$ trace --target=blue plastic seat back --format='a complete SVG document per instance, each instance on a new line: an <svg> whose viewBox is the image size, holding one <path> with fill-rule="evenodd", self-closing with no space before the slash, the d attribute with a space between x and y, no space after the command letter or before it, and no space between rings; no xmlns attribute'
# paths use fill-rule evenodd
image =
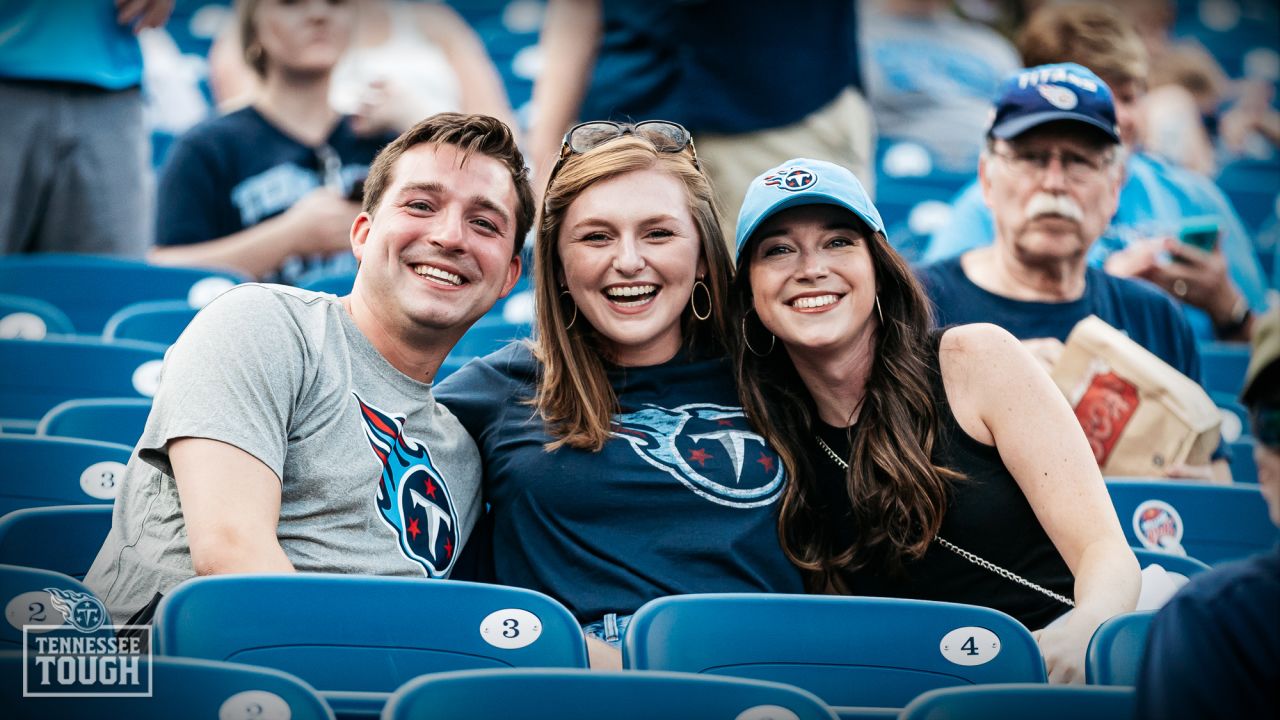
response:
<svg viewBox="0 0 1280 720"><path fill-rule="evenodd" d="M320 271L299 277L297 284L301 288L318 292L328 293L339 296L345 296L351 294L355 278L355 273L335 273L327 271Z"/></svg>
<svg viewBox="0 0 1280 720"><path fill-rule="evenodd" d="M81 398L151 398L158 388L164 348L153 344L125 342L108 344L95 338L34 341L12 339L0 341L0 419L15 427L24 422L33 430L42 415L63 401Z"/></svg>
<svg viewBox="0 0 1280 720"><path fill-rule="evenodd" d="M74 636L80 632L66 625L66 617L58 608L49 590L58 590L89 595L94 594L78 580L57 572L0 563L0 604L5 610L4 622L0 624L0 650L16 650L23 646L23 626L31 626L27 639L27 645L34 645L37 638L48 636ZM92 635L103 637L111 635L110 630L100 629ZM103 616L104 622L110 622Z"/></svg>
<svg viewBox="0 0 1280 720"><path fill-rule="evenodd" d="M1038 720L1131 720L1134 709L1134 693L1132 688L1047 685L998 684L990 686L958 687L934 690L922 695L905 708L900 716L901 720L991 720L995 718L1020 718Z"/></svg>
<svg viewBox="0 0 1280 720"><path fill-rule="evenodd" d="M1239 394L1248 364L1249 354L1249 345L1235 343L1203 343L1198 346L1202 369L1202 385L1208 393L1226 393L1234 396Z"/></svg>
<svg viewBox="0 0 1280 720"><path fill-rule="evenodd" d="M1255 440L1250 437L1231 443L1231 449L1232 455L1230 465L1233 481L1238 483L1253 484L1258 484L1258 468L1255 453Z"/></svg>
<svg viewBox="0 0 1280 720"><path fill-rule="evenodd" d="M131 449L122 445L86 440L0 433L0 515L19 509L57 505L112 503L118 491L122 475L129 460Z"/></svg>
<svg viewBox="0 0 1280 720"><path fill-rule="evenodd" d="M1086 658L1086 681L1092 685L1115 685L1132 686L1136 683L1152 620L1155 615L1155 611L1140 611L1115 616L1103 622L1096 630L1089 643Z"/></svg>
<svg viewBox="0 0 1280 720"><path fill-rule="evenodd" d="M58 404L43 416L36 427L36 435L77 438L115 443L131 447L136 445L141 436L152 407L151 399L140 398L93 398L72 400Z"/></svg>
<svg viewBox="0 0 1280 720"><path fill-rule="evenodd" d="M450 358L464 361L468 359L485 356L503 347L514 340L529 338L532 332L531 326L506 322L499 317L485 317L468 329L450 353Z"/></svg>
<svg viewBox="0 0 1280 720"><path fill-rule="evenodd" d="M450 670L513 667L586 667L585 642L575 618L562 605L540 593L502 586L408 578L300 574L286 576L198 577L177 587L161 603L157 611L156 641L163 654L240 662L277 668L297 675L323 691L390 692L417 675Z"/></svg>
<svg viewBox="0 0 1280 720"><path fill-rule="evenodd" d="M1145 568L1154 564L1162 566L1166 571L1179 574L1189 579L1212 568L1195 557L1174 555L1144 548L1132 548L1141 568Z"/></svg>
<svg viewBox="0 0 1280 720"><path fill-rule="evenodd" d="M0 293L0 338L18 338L32 340L41 340L47 337L74 333L73 325L67 315L53 305L40 299Z"/></svg>
<svg viewBox="0 0 1280 720"><path fill-rule="evenodd" d="M200 307L218 294L243 279L230 273L186 268L154 266L143 262L109 257L77 255L41 254L37 255L13 255L0 258L0 288L7 293L37 298L52 304L66 314L78 334L99 336L107 320L115 311L137 302L148 300L187 300Z"/></svg>
<svg viewBox="0 0 1280 720"><path fill-rule="evenodd" d="M787 718L797 720L835 720L832 710L810 693L781 684L683 673L554 669L519 669L511 670L478 670L444 673L416 679L393 693L383 717L387 720L418 720L424 718L467 718L471 720L595 720L606 717L612 720L651 720L655 718Z"/></svg>
<svg viewBox="0 0 1280 720"><path fill-rule="evenodd" d="M1005 682L1045 682L1045 665L1031 633L1012 617L992 609L958 604L886 598L751 594L712 594L665 597L647 603L634 614L623 641L624 667L714 674L782 682L809 690L833 706L901 707L924 690L962 684Z"/></svg>
<svg viewBox="0 0 1280 720"><path fill-rule="evenodd" d="M62 573L77 579L84 579L111 527L112 517L112 505L76 505L72 506L54 506L16 510L0 517L0 563L44 569Z"/></svg>
<svg viewBox="0 0 1280 720"><path fill-rule="evenodd" d="M179 658L156 658L139 662L139 678L149 677L152 697L23 697L23 659L21 653L4 653L0 658L0 673L3 677L7 717L17 720L88 720L126 717L132 720L172 720L176 718L217 718L241 720L264 720L268 718L288 718L292 720L333 720L333 713L313 688L297 678L275 670L228 663ZM40 677L33 658L27 668L28 683L37 683Z"/></svg>
<svg viewBox="0 0 1280 720"><path fill-rule="evenodd" d="M1130 546L1191 556L1211 565L1248 556L1271 547L1280 539L1280 532L1270 520L1267 507L1257 485L1228 486L1190 482L1126 479L1108 479L1106 485Z"/></svg>
<svg viewBox="0 0 1280 720"><path fill-rule="evenodd" d="M112 314L104 326L103 337L104 341L130 340L169 345L174 343L200 310L184 300L163 300L134 303Z"/></svg>

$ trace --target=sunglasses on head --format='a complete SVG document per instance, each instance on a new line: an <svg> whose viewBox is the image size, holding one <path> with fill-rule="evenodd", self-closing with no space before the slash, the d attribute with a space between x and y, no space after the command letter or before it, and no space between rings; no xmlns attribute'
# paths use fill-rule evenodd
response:
<svg viewBox="0 0 1280 720"><path fill-rule="evenodd" d="M628 135L633 135L649 141L658 152L678 153L689 149L695 169L701 170L691 135L687 129L677 123L663 120L651 120L633 124L618 123L610 121L594 121L582 123L571 128L564 136L559 156L548 178L548 187L566 160L571 155L584 153L615 139Z"/></svg>

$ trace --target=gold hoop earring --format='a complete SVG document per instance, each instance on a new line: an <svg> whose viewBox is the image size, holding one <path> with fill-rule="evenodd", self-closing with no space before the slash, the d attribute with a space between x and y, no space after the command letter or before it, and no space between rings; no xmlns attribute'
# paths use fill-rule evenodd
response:
<svg viewBox="0 0 1280 720"><path fill-rule="evenodd" d="M693 314L698 321L705 321L711 317L713 309L712 295L707 284L700 279L695 282L690 298L690 307ZM705 314L699 314L696 309L696 292L699 287L703 289L707 299L707 310Z"/></svg>
<svg viewBox="0 0 1280 720"><path fill-rule="evenodd" d="M765 357L771 354L776 345L776 335L770 333L771 341L769 349L763 353L756 351L749 342L749 336L747 328L747 320L748 316L751 311L749 309L748 313L744 314L742 320L742 324L743 339L744 343L750 352L758 357Z"/></svg>
<svg viewBox="0 0 1280 720"><path fill-rule="evenodd" d="M875 296L875 305L877 313L882 327L884 324L884 319L879 298L877 293Z"/></svg>
<svg viewBox="0 0 1280 720"><path fill-rule="evenodd" d="M566 295L570 295L573 306L573 315L569 323L563 328L567 331L572 328L578 316L578 308L575 302L572 301L571 293L565 288L558 296L562 298Z"/></svg>

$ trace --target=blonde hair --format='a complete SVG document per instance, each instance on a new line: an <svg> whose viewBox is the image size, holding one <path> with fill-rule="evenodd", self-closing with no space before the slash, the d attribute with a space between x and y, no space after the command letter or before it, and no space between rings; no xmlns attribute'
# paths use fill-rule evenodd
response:
<svg viewBox="0 0 1280 720"><path fill-rule="evenodd" d="M1149 69L1149 60L1147 50L1131 21L1118 9L1110 5L1092 2L1046 5L1032 14L1017 37L1016 45L1027 67L1066 62L1074 62L1087 67L1112 86L1131 81L1146 83Z"/></svg>
<svg viewBox="0 0 1280 720"><path fill-rule="evenodd" d="M711 318L699 322L687 306L682 316L681 326L685 347L697 351L728 355L731 336L728 330L727 301L732 269L711 182L694 165L688 153L659 152L647 140L627 135L581 154L569 156L549 184L539 219L534 260L534 281L536 301L536 333L531 347L542 368L532 403L555 439L545 447L549 452L565 445L596 451L609 439L611 419L618 410L618 401L606 374L605 361L612 349L583 316L572 321L575 310L566 313L559 281L564 269L558 250L559 235L568 206L593 184L631 172L654 169L670 174L683 183L707 270L705 282L711 296Z"/></svg>

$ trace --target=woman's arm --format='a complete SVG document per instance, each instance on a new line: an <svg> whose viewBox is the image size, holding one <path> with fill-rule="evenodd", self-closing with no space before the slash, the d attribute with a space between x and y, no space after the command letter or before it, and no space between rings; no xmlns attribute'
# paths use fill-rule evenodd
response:
<svg viewBox="0 0 1280 720"><path fill-rule="evenodd" d="M482 41L469 24L450 7L442 3L429 3L414 6L420 32L441 48L458 78L461 95L462 112L486 114L497 118L507 124L515 132L519 127L500 75Z"/></svg>
<svg viewBox="0 0 1280 720"><path fill-rule="evenodd" d="M1105 618L1134 609L1139 592L1140 576L1137 562L1127 543L1093 455L1082 430L1063 395L1033 357L1011 334L993 325L977 324L950 329L941 342L941 366L947 397L961 427L977 440L995 445L1046 532L1075 577L1075 609L1062 624L1036 632L1053 682L1083 682L1085 651L1095 629Z"/></svg>

